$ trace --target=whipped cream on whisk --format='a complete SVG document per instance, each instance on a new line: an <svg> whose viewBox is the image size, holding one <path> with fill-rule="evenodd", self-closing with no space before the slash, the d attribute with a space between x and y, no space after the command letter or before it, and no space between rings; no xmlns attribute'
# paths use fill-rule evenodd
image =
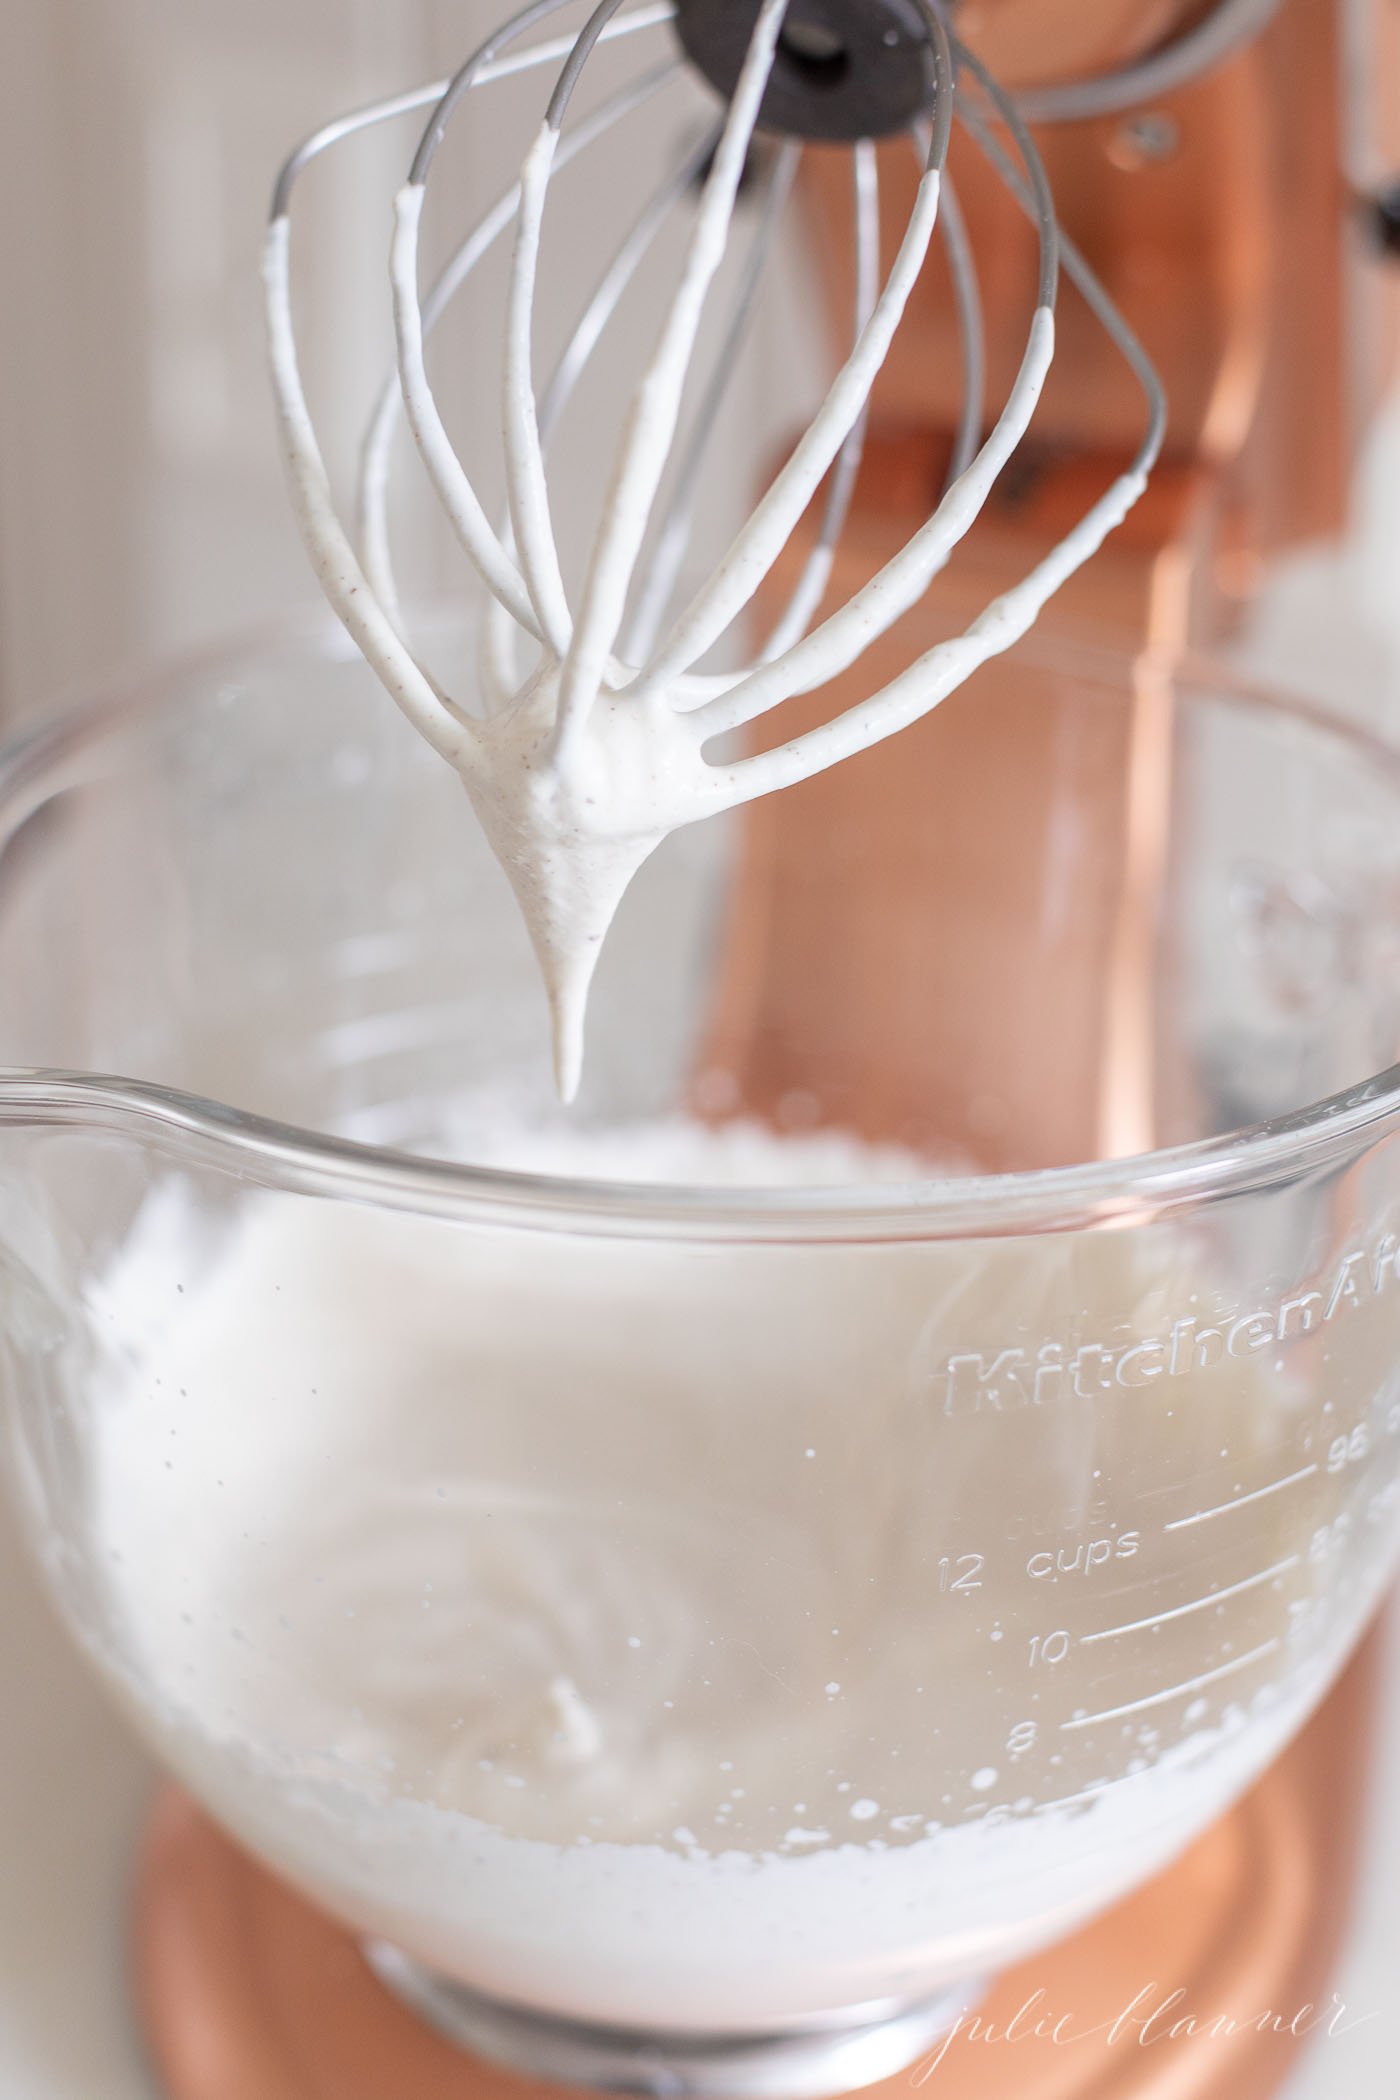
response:
<svg viewBox="0 0 1400 2100"><path fill-rule="evenodd" d="M1052 358L1058 239L1040 165L1011 105L959 47L1013 133L1027 172L1023 183L976 115L964 119L1039 224L1042 263L1039 292L1018 373L1001 412L925 524L868 583L812 627L831 573L834 535L824 527L786 613L758 659L720 676L696 668L743 616L828 476L848 501L867 401L926 259L938 219L952 103L952 54L940 18L930 10L936 93L911 217L881 288L874 148L856 146L858 323L851 351L807 430L714 571L653 645L630 647L629 607L666 598L642 567L652 515L675 442L705 302L723 258L787 3L762 0L746 61L716 140L675 290L625 419L578 603L569 602L551 522L542 420L532 370L532 327L542 223L552 177L640 95L635 87L565 134L568 98L594 42L654 23L659 10L599 11L575 43L517 182L472 231L425 302L419 294L420 225L433 154L464 90L531 59L499 56L521 22L497 34L450 84L331 127L295 156L279 185L264 266L272 361L282 440L299 521L324 591L367 660L410 721L457 771L521 904L549 996L559 1092L571 1100L580 1081L587 993L608 927L633 876L670 831L804 780L912 723L1028 630L1053 591L1094 552L1141 494L1161 433L1157 407L1140 454L1071 531L1020 583L866 699L791 740L735 758L714 754L717 742L842 674L926 592L982 509L993 483L1028 429ZM355 128L441 96L397 207L390 268L399 371L375 414L363 463L359 550L339 521L302 386L289 300L290 188L305 161ZM398 611L385 525L386 449L401 407L433 486L492 603L474 708L445 692L410 649ZM501 415L509 521L493 527L447 435L426 374L425 337L433 320L506 227L515 227L507 302ZM1146 363L1071 249L1064 259L1140 376ZM775 181L790 182L797 150L788 142ZM523 638L533 661L521 676L516 645Z"/></svg>

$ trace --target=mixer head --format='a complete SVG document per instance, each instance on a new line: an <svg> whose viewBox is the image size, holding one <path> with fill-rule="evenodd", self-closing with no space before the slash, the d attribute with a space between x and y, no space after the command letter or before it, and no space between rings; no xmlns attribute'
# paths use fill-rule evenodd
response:
<svg viewBox="0 0 1400 2100"><path fill-rule="evenodd" d="M1163 439L1163 393L1143 350L1058 222L1041 159L1017 103L951 29L940 0L699 0L631 7L603 0L574 36L520 46L569 0L537 0L490 36L452 79L329 125L292 156L277 184L266 270L274 375L286 456L303 534L333 607L403 712L459 773L521 901L550 992L561 1090L570 1096L579 1078L584 998L603 937L631 876L671 829L805 779L926 714L988 659L1009 648L1140 497ZM1062 264L1141 384L1146 413L1137 453L1059 542L975 618L837 717L769 749L725 742L792 698L825 687L922 598L971 527L1026 433L1054 353L1054 316ZM677 589L724 388L756 306L806 140L849 141L854 194L856 310L849 353L809 426L722 558L684 603ZM340 523L302 387L291 317L289 213L296 181L308 163L365 128L429 105L432 113L395 204L391 278L398 367L379 399L362 452L356 536ZM941 229L959 319L965 398L942 500L892 560L841 604L825 601L859 466L868 402L937 231ZM726 99L722 117L689 149L625 234L546 386L535 381L533 329L541 235L551 188L600 136L635 113L676 75L681 51ZM629 284L693 194L694 219L660 329L624 416L580 591L569 597L554 536L547 459L552 435ZM432 486L488 597L475 706L443 690L411 647L399 609L385 506L391 441L405 415ZM505 517L493 523L450 439L427 374L425 339L508 229L515 245L502 316ZM508 74L544 64L556 67L542 122L516 181L474 222L430 290L420 294L420 225L441 143L468 97ZM993 413L985 404L979 268L945 163L956 122L1035 227L1039 279L1014 382ZM706 298L715 284L759 133L772 135L747 251L709 373L691 377ZM877 137L907 131L922 167L907 225L887 268L881 255ZM766 635L746 632L755 597L816 503L820 519L796 585ZM642 53L635 75L574 124L569 114L589 60L617 38ZM726 643L738 667L704 668Z"/></svg>

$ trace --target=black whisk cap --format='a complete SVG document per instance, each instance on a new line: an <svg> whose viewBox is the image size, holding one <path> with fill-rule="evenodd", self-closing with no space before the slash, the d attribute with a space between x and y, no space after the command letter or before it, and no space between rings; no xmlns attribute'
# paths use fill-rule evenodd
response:
<svg viewBox="0 0 1400 2100"><path fill-rule="evenodd" d="M918 0L790 0L759 119L760 128L770 133L832 142L882 137L906 129L930 107L933 91L932 59L926 19ZM676 29L687 57L726 101L735 89L758 15L761 0L677 0Z"/></svg>

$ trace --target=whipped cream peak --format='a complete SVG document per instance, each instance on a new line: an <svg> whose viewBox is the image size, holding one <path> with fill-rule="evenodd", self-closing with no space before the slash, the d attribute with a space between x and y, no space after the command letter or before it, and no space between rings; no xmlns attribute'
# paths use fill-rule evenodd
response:
<svg viewBox="0 0 1400 2100"><path fill-rule="evenodd" d="M665 699L637 700L627 691L617 667L565 737L559 707L562 665L546 661L503 711L480 723L457 765L478 818L513 887L532 940L550 1002L557 1086L566 1103L576 1096L582 1068L584 1020L588 992L606 933L632 877L671 830L706 813L722 796L722 778L702 757L702 729Z"/></svg>

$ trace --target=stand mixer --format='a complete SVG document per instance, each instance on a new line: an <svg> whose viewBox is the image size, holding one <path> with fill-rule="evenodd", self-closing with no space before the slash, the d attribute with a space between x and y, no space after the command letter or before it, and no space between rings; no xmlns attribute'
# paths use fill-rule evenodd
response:
<svg viewBox="0 0 1400 2100"><path fill-rule="evenodd" d="M1054 581L1053 631L893 738L611 869L577 1117L553 1107L508 835L465 836L454 764L476 718L424 664L472 664L499 707L526 675L514 635L488 608L471 645L451 622L409 654L383 526L392 391L367 440L358 550L334 532L287 350L277 239L271 272L278 381L302 513L337 610L411 720L394 718L361 661L320 634L155 680L33 738L0 769L0 964L14 1004L0 1102L6 1404L23 1504L51 1587L119 1701L240 1850L182 1798L160 1812L141 1901L141 1985L157 2057L178 2100L472 2093L530 2078L631 2090L818 2095L929 2072L968 2094L1273 2090L1292 2036L1245 2029L1262 2008L1319 1999L1352 1841L1335 1804L1365 1743L1365 1677L1335 1682L1393 1568L1400 1453L1400 1111L1391 959L1400 769L1392 752L1184 657L1269 550L1336 523L1347 454L1344 365L1364 333L1341 292L1339 19L1330 4L1074 7L991 0L979 9L898 8L922 87L899 115L928 167L950 142L946 81L977 52L1035 130L1088 306L1064 309L1058 358L958 561L783 716L789 751L886 692L958 629L1008 645L1018 620L980 621L1030 574ZM772 556L769 645L692 696L715 706L784 659L819 609L855 604L974 469L982 397L1008 399L1055 230L974 100L943 188L948 278L913 270L868 413L841 419ZM495 594L591 701L621 689L601 615L580 673L543 530L550 401L517 425L510 526L471 509L415 384L411 217L401 204L395 278L415 433ZM838 317L877 313L872 259L917 225L927 182L904 140L758 167L759 232L793 176ZM1216 1992L1242 2030L1229 2052L956 2051L972 2007L1007 2020L1037 1991L1086 2030L1163 1974ZM662 661L701 415L630 608L595 569L582 601L630 618L618 662ZM792 0L787 61L817 96L840 89L874 11ZM728 94L779 8L682 7L684 49ZM748 145L731 118L677 174L737 194ZM1133 324L1172 401L1163 460L1128 522L1069 580L1138 493L1161 432ZM580 1066L578 984L555 1045L566 1092ZM590 306L551 392L561 413L600 309ZM559 952L557 896L532 925L545 969Z"/></svg>

